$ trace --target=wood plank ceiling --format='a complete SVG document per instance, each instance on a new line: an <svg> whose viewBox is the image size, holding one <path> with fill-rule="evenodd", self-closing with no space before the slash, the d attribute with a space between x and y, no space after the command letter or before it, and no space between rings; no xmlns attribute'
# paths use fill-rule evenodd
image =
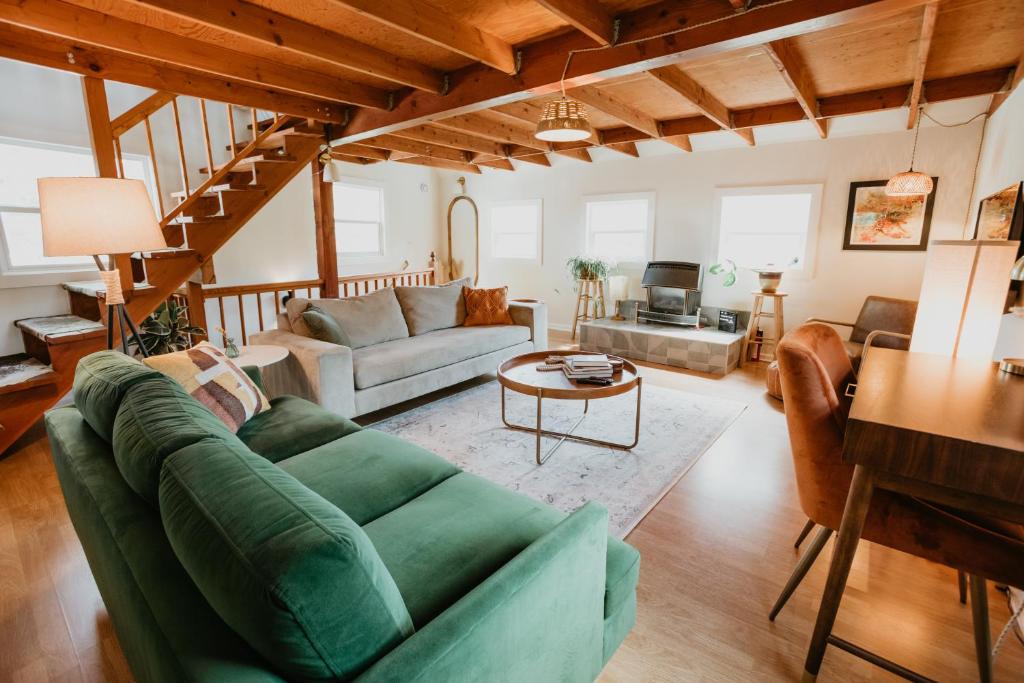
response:
<svg viewBox="0 0 1024 683"><path fill-rule="evenodd" d="M154 88L333 122L335 155L358 164L398 161L478 173L481 169L514 170L519 163L550 165L550 153L590 162L589 148L599 146L637 157L636 141L657 139L685 151L692 150L690 136L726 130L753 146L757 127L804 120L824 139L831 117L907 107L909 128L915 124L918 104L992 94L994 110L1021 78L1024 2L1013 0L387 0L0 0L0 56ZM582 143L549 144L532 137L544 103L559 96L562 69L568 94L586 104L596 134Z"/></svg>

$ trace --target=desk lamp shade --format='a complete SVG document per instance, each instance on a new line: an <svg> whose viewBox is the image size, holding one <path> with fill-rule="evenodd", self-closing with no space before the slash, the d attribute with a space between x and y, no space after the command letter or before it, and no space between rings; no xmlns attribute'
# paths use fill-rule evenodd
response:
<svg viewBox="0 0 1024 683"><path fill-rule="evenodd" d="M39 178L38 184L44 256L94 256L166 249L167 245L154 211L145 184L140 180L82 177Z"/></svg>
<svg viewBox="0 0 1024 683"><path fill-rule="evenodd" d="M974 241L943 240L930 242L910 349L912 351L988 360L992 358L1009 287L1011 269L1015 261L1019 242L1013 241Z"/></svg>

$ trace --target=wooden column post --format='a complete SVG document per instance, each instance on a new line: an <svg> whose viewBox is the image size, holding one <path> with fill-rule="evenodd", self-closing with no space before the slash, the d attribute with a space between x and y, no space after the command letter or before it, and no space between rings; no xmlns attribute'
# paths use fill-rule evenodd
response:
<svg viewBox="0 0 1024 683"><path fill-rule="evenodd" d="M82 76L82 82L85 107L92 148L96 162L99 176L106 178L115 178L119 177L117 160L111 126L111 121L105 89L105 83L102 79L91 76ZM129 254L114 254L115 266L119 269L122 288L126 298L130 300L134 285L132 273L131 259Z"/></svg>
<svg viewBox="0 0 1024 683"><path fill-rule="evenodd" d="M322 182L322 171L318 160L314 159L311 164L313 191L313 199L316 230L316 241L318 276L322 281L321 296L327 298L337 298L339 293L337 252L335 230L333 192L332 183Z"/></svg>

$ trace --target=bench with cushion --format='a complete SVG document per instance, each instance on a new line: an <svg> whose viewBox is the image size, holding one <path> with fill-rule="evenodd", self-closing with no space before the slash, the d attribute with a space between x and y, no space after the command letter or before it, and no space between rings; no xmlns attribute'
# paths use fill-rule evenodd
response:
<svg viewBox="0 0 1024 683"><path fill-rule="evenodd" d="M75 406L52 410L45 418L57 471L72 519L129 664L138 681L309 680L410 681L592 681L635 623L639 555L631 546L607 536L607 512L593 502L568 515L461 470L428 451L390 435L360 426L291 395L273 399L271 409L253 417L235 433L170 379L116 352L99 352L82 360L75 379Z"/></svg>

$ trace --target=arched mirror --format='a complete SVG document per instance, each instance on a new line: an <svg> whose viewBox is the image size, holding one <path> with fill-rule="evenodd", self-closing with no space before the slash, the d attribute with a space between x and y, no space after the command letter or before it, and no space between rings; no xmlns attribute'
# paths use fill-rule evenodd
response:
<svg viewBox="0 0 1024 683"><path fill-rule="evenodd" d="M460 192L448 205L447 220L448 259L447 272L449 281L465 276L466 272L465 266L467 253L472 255L474 262L473 285L477 284L480 271L479 214L477 206L473 200L465 192L465 178L460 176L458 180ZM464 244L453 245L453 219L456 207L461 202L466 202L472 210L472 225L473 247L468 251ZM466 230L460 229L460 234Z"/></svg>

